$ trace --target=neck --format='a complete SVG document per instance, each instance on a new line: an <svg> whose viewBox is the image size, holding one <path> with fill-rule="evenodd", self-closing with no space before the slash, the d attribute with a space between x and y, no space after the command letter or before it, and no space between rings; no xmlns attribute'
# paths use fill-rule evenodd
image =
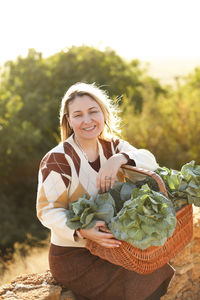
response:
<svg viewBox="0 0 200 300"><path fill-rule="evenodd" d="M83 139L85 140L76 137L76 135L73 137L75 137L75 141L77 141L82 148L86 150L91 148L91 149L95 150L93 149L97 148L97 138L93 139L87 139L89 140Z"/></svg>
<svg viewBox="0 0 200 300"><path fill-rule="evenodd" d="M84 140L78 139L74 134L74 138L75 142L82 152L87 160L89 161L93 161L96 160L99 154L98 147L97 138L96 138L93 140Z"/></svg>

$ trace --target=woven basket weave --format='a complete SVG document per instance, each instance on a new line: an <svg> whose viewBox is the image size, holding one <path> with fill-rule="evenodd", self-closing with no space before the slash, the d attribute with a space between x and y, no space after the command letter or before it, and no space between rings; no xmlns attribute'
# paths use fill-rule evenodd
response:
<svg viewBox="0 0 200 300"><path fill-rule="evenodd" d="M152 246L144 250L139 249L124 241L122 241L120 247L112 248L106 248L90 240L87 240L86 247L92 254L109 261L110 262L141 274L148 274L163 266L167 263L173 258L191 241L193 232L193 214L192 205L187 205L182 208L176 213L177 220L177 224L173 236L168 239L163 246ZM158 184L160 191L167 196L167 192L163 181L158 174L154 172L141 169L135 167L125 166L122 168L129 170L140 173L150 176L154 178Z"/></svg>

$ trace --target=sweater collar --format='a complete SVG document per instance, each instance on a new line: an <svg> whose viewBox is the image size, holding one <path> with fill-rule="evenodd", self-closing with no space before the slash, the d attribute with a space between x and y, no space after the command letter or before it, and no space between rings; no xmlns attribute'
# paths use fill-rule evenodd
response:
<svg viewBox="0 0 200 300"><path fill-rule="evenodd" d="M85 159L86 161L86 159L83 154L81 150L75 142L73 137L73 133L71 136L67 138L66 142L68 142L75 150L79 155L80 157ZM103 152L103 148L98 138L97 140L98 146L100 159L100 163L101 167L107 160L106 157L105 157Z"/></svg>

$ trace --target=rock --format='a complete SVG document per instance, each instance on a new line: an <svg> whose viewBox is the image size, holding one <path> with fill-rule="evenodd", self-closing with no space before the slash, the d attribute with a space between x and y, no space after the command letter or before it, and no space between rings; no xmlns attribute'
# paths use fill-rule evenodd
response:
<svg viewBox="0 0 200 300"><path fill-rule="evenodd" d="M19 276L10 283L12 284L2 286L0 289L0 300L6 300L4 299L15 300L61 300L61 295L62 287L58 285L51 275L49 271L48 271L43 274L31 274Z"/></svg>

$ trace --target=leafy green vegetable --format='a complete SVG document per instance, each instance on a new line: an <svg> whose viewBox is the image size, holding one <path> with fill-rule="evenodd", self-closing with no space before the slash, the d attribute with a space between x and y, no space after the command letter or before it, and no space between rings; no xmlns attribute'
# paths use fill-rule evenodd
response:
<svg viewBox="0 0 200 300"><path fill-rule="evenodd" d="M109 192L113 198L115 202L116 213L117 212L118 212L122 209L123 205L123 203L127 200L131 198L131 195L134 188L136 188L136 185L133 183L129 181L125 182L122 182L116 181L113 188L109 190Z"/></svg>
<svg viewBox="0 0 200 300"><path fill-rule="evenodd" d="M151 177L147 176L145 180L138 182L134 184L128 180L124 183L120 182L115 182L113 189L110 189L108 193L98 194L96 198L90 197L88 200L85 195L72 203L67 211L67 225L72 229L86 228L85 229L91 228L95 225L97 220L104 220L114 235L117 239L124 240L141 249L145 249L151 246L160 246L164 244L168 238L172 236L176 226L176 217L175 210L180 208L184 205L190 203L200 207L200 166L191 161L183 166L180 171L175 170L164 167L159 167L156 171L162 178L166 186L168 192L169 198L160 193L157 182Z"/></svg>
<svg viewBox="0 0 200 300"><path fill-rule="evenodd" d="M141 249L145 249L151 246L161 246L166 242L167 238L172 236L176 226L176 217L174 208L172 202L162 194L151 190L148 186L149 185L145 185L140 188L135 188L131 199L126 201L117 216L113 217L111 221L108 226L114 235L117 239L124 240L128 242L136 247Z"/></svg>
<svg viewBox="0 0 200 300"><path fill-rule="evenodd" d="M181 171L165 168L167 167L159 168L155 171L161 176L165 183L170 198L174 203L174 207L180 207L186 204L193 204L196 206L200 207L200 165L195 165L195 161L192 161L182 166Z"/></svg>
<svg viewBox="0 0 200 300"><path fill-rule="evenodd" d="M94 226L98 220L102 220L106 222L107 223L109 223L111 219L114 215L115 207L115 203L112 197L109 193L105 193L103 194L98 194L96 198L90 197L90 199L87 199L85 195L77 201L71 203L68 210L66 211L67 221L66 223L69 228L74 229L78 229L82 228L87 229L94 227Z"/></svg>

